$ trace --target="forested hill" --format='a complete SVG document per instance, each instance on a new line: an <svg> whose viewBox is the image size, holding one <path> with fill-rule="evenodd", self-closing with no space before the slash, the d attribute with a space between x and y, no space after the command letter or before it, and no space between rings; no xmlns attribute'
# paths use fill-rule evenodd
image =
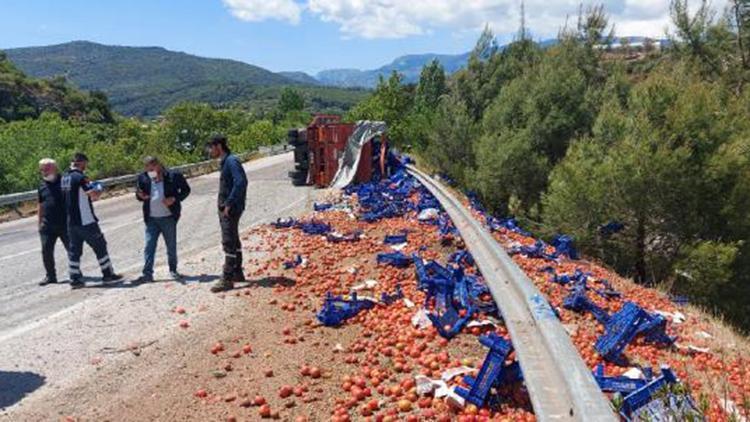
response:
<svg viewBox="0 0 750 422"><path fill-rule="evenodd" d="M42 80L29 77L13 65L0 50L0 123L37 117L47 110L58 113L60 117L93 122L111 122L113 118L105 95L100 92L85 93L71 86L64 79L56 78L48 80Z"/></svg>
<svg viewBox="0 0 750 422"><path fill-rule="evenodd" d="M249 106L262 105L278 98L281 87L290 85L303 86L300 82L256 66L232 60L203 58L158 47L135 47L109 46L83 41L78 41L58 45L12 49L7 50L8 57L23 71L32 76L46 78L62 75L79 87L86 90L101 90L109 96L112 107L122 114L140 116L157 116L170 106L183 101L198 101L220 106L237 103L244 103ZM346 109L362 96L335 89L323 90L317 88L311 90L311 105Z"/></svg>

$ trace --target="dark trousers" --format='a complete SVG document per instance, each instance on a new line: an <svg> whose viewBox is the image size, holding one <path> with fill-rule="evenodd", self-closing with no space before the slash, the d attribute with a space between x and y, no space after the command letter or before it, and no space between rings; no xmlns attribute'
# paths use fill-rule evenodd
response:
<svg viewBox="0 0 750 422"><path fill-rule="evenodd" d="M66 226L43 226L39 230L42 247L42 256L47 278L50 280L56 280L56 269L54 255L54 250L58 239L59 239L67 251L69 242L67 230Z"/></svg>
<svg viewBox="0 0 750 422"><path fill-rule="evenodd" d="M161 234L166 245L169 269L172 273L177 271L177 240L176 229L177 221L173 216L166 217L151 217L146 221L143 275L153 275L153 270L158 239Z"/></svg>
<svg viewBox="0 0 750 422"><path fill-rule="evenodd" d="M223 269L223 276L226 281L244 281L244 275L242 265L242 247L239 235L239 223L242 213L231 213L227 216L220 212L219 216L221 229L222 241L222 245L225 256L225 261Z"/></svg>
<svg viewBox="0 0 750 422"><path fill-rule="evenodd" d="M83 226L69 226L69 240L70 240L68 252L69 256L69 270L71 280L82 278L82 273L80 267L80 258L82 254L84 242L92 248L96 256L103 275L106 276L113 273L113 268L108 253L106 240L97 223L94 223Z"/></svg>

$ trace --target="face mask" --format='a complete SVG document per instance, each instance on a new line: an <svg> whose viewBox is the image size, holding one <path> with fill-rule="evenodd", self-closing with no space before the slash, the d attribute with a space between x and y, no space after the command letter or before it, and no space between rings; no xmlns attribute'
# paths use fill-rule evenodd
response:
<svg viewBox="0 0 750 422"><path fill-rule="evenodd" d="M45 181L52 182L56 180L57 176L56 174L52 174L44 176L43 177L43 178Z"/></svg>
<svg viewBox="0 0 750 422"><path fill-rule="evenodd" d="M158 175L159 174L155 171L148 171L147 173L150 178L152 179L156 179Z"/></svg>

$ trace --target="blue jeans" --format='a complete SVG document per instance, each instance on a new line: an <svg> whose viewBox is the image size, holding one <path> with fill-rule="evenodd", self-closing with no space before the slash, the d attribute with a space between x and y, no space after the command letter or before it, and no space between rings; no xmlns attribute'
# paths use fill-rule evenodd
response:
<svg viewBox="0 0 750 422"><path fill-rule="evenodd" d="M145 232L144 266L143 271L143 275L153 275L153 270L158 239L160 234L164 239L167 249L169 272L177 272L177 259L176 228L177 222L173 216L155 218L152 217L147 220Z"/></svg>

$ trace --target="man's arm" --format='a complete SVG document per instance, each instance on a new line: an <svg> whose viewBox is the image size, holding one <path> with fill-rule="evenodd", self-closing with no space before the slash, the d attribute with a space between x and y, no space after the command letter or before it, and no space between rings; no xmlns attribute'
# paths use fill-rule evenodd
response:
<svg viewBox="0 0 750 422"><path fill-rule="evenodd" d="M141 176L140 174L137 178L136 183L136 190L135 195L137 200L141 202L143 202L148 199L149 199L150 195L145 192L145 185Z"/></svg>
<svg viewBox="0 0 750 422"><path fill-rule="evenodd" d="M41 229L43 218L43 209L42 205L43 197L42 199L41 191L39 191L38 194L37 214L38 218L38 227L40 227Z"/></svg>
<svg viewBox="0 0 750 422"><path fill-rule="evenodd" d="M98 200L102 193L94 189L90 180L87 176L81 176L80 186L89 197L94 201Z"/></svg>
<svg viewBox="0 0 750 422"><path fill-rule="evenodd" d="M179 202L183 201L191 194L191 189L184 176L178 172L174 173L175 180L175 184L177 188L177 198Z"/></svg>

